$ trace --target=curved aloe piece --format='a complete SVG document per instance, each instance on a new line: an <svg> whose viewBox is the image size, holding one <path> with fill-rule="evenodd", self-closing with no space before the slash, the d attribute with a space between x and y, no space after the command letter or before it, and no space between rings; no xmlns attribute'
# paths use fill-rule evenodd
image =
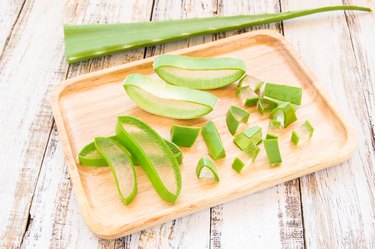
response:
<svg viewBox="0 0 375 249"><path fill-rule="evenodd" d="M296 129L292 131L291 141L296 145L298 145L307 141L312 137L314 130L314 128L308 120L306 120L301 126Z"/></svg>
<svg viewBox="0 0 375 249"><path fill-rule="evenodd" d="M183 160L183 154L179 147L177 145L170 141L166 140L164 140L165 142L171 150L179 165L180 164L181 164Z"/></svg>
<svg viewBox="0 0 375 249"><path fill-rule="evenodd" d="M243 77L242 77L238 84L237 88L245 87L249 86L248 87L256 93L259 93L260 90L264 83L264 82L254 77L247 74Z"/></svg>
<svg viewBox="0 0 375 249"><path fill-rule="evenodd" d="M282 161L282 160L279 148L278 140L277 138L275 139L265 139L264 141L264 145L269 162L272 165L276 165L281 163Z"/></svg>
<svg viewBox="0 0 375 249"><path fill-rule="evenodd" d="M217 183L220 179L215 165L209 158L205 157L204 157L199 160L199 161L196 168L196 174L197 178L203 178L217 181Z"/></svg>
<svg viewBox="0 0 375 249"><path fill-rule="evenodd" d="M128 116L121 116L117 118L116 131L116 135L121 142L139 162L158 194L163 200L174 203L176 200L181 190L182 179L181 178L181 172L178 163L171 150L156 131L142 121L134 117Z"/></svg>
<svg viewBox="0 0 375 249"><path fill-rule="evenodd" d="M97 137L94 141L97 150L103 157L108 164L114 177L117 190L123 203L128 204L133 200L137 191L136 175L132 161L126 149L125 149L118 143L111 139L103 137Z"/></svg>
<svg viewBox="0 0 375 249"><path fill-rule="evenodd" d="M173 125L170 132L171 136L171 139L176 145L184 147L191 147L195 142L198 136L200 131L200 127L196 127L184 126Z"/></svg>
<svg viewBox="0 0 375 249"><path fill-rule="evenodd" d="M235 136L233 140L236 145L242 150L244 150L249 144L254 143L255 145L259 144L262 140L262 128L258 126L254 126L242 132Z"/></svg>
<svg viewBox="0 0 375 249"><path fill-rule="evenodd" d="M220 88L228 85L240 79L245 73L246 67L244 61L234 58L215 58L193 57L169 54L164 54L155 58L153 67L156 73L167 82L174 85L204 90Z"/></svg>
<svg viewBox="0 0 375 249"><path fill-rule="evenodd" d="M72 63L91 58L112 54L118 52L161 43L174 41L196 36L216 33L231 30L240 29L252 26L281 21L322 12L340 10L348 10L371 11L370 8L355 6L329 6L319 8L279 13L269 13L253 15L242 15L236 16L199 18L179 20L170 20L154 22L125 23L109 24L73 25L64 25L64 36L66 56L68 63Z"/></svg>
<svg viewBox="0 0 375 249"><path fill-rule="evenodd" d="M209 151L209 155L215 160L220 159L226 157L226 155L224 147L222 143L222 141L214 123L210 121L203 127L202 132L202 134L205 141L207 145Z"/></svg>
<svg viewBox="0 0 375 249"><path fill-rule="evenodd" d="M302 88L298 87L270 83L266 83L265 85L264 92L264 96L278 100L286 102L289 102L296 105L301 105L302 99Z"/></svg>
<svg viewBox="0 0 375 249"><path fill-rule="evenodd" d="M236 106L230 106L230 107L226 114L226 122L228 129L233 136L236 133L238 126L242 123L246 124L248 121L250 114L250 113L245 110L240 108Z"/></svg>
<svg viewBox="0 0 375 249"><path fill-rule="evenodd" d="M284 102L280 104L275 108L273 109L270 115L270 119L280 123L283 124L284 127L288 127L289 125L297 120L296 112L293 106L288 102Z"/></svg>
<svg viewBox="0 0 375 249"><path fill-rule="evenodd" d="M149 112L160 116L178 119L191 119L200 117L212 111L217 101L217 97L207 92L166 84L167 83L158 82L146 76L138 74L130 74L125 80L123 86L130 98L141 108Z"/></svg>

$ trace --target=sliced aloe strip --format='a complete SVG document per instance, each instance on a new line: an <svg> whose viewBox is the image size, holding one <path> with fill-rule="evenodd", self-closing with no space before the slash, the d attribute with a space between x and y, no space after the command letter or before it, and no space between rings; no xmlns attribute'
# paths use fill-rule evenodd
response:
<svg viewBox="0 0 375 249"><path fill-rule="evenodd" d="M186 147L191 147L195 142L199 134L201 128L199 127L181 126L177 125L173 125L170 132L172 142L179 146Z"/></svg>
<svg viewBox="0 0 375 249"><path fill-rule="evenodd" d="M299 145L306 142L307 141L312 137L314 130L314 128L308 120L306 120L301 126L296 129L292 131L291 141L296 145Z"/></svg>
<svg viewBox="0 0 375 249"><path fill-rule="evenodd" d="M302 88L298 87L270 83L266 83L263 95L268 97L282 101L287 102L289 102L296 105L301 105L302 97Z"/></svg>
<svg viewBox="0 0 375 249"><path fill-rule="evenodd" d="M245 166L245 164L240 158L236 157L233 161L232 163L232 167L237 173L241 173L241 172Z"/></svg>
<svg viewBox="0 0 375 249"><path fill-rule="evenodd" d="M237 87L236 92L237 96L241 99L242 103L246 105L247 106L251 106L256 105L259 99L260 99L259 95L254 92L250 87L251 86L239 86L241 87Z"/></svg>
<svg viewBox="0 0 375 249"><path fill-rule="evenodd" d="M278 139L278 136L268 133L266 135L266 139Z"/></svg>
<svg viewBox="0 0 375 249"><path fill-rule="evenodd" d="M213 58L195 57L167 54L156 57L153 64L155 72L163 79L170 84L189 88L205 90L221 88L230 84L240 79L244 74L246 69L245 62L239 59L233 58Z"/></svg>
<svg viewBox="0 0 375 249"><path fill-rule="evenodd" d="M123 203L128 204L133 200L137 191L136 175L132 161L129 155L127 150L121 145L113 140L109 138L101 137L97 137L94 141L95 146L98 152L105 160L109 166L114 177L115 182L118 192Z"/></svg>
<svg viewBox="0 0 375 249"><path fill-rule="evenodd" d="M215 160L220 159L226 157L226 155L224 147L222 143L222 141L214 123L210 121L203 127L202 132L202 134L205 141L207 145L209 151L209 155Z"/></svg>
<svg viewBox="0 0 375 249"><path fill-rule="evenodd" d="M254 126L240 133L234 137L234 143L242 150L244 150L250 143L259 144L262 140L262 128L258 126Z"/></svg>
<svg viewBox="0 0 375 249"><path fill-rule="evenodd" d="M266 113L267 112L274 110L278 105L278 102L268 98L260 98L258 102L257 103L257 108L258 110L262 115Z"/></svg>
<svg viewBox="0 0 375 249"><path fill-rule="evenodd" d="M276 165L281 163L282 161L278 143L278 139L265 139L264 141L264 145L269 162L272 165Z"/></svg>
<svg viewBox="0 0 375 249"><path fill-rule="evenodd" d="M219 176L215 165L209 158L205 157L204 157L199 160L199 161L196 168L196 174L197 178L203 178L217 181L218 182L220 181Z"/></svg>
<svg viewBox="0 0 375 249"><path fill-rule="evenodd" d="M281 123L284 127L288 127L291 124L297 120L296 111L292 105L288 102L284 102L280 104L274 109L273 109L270 115L270 119Z"/></svg>
<svg viewBox="0 0 375 249"><path fill-rule="evenodd" d="M238 126L242 123L246 124L248 121L250 114L249 112L243 109L236 106L230 106L230 107L226 114L226 122L228 129L233 136L236 133Z"/></svg>
<svg viewBox="0 0 375 249"><path fill-rule="evenodd" d="M121 116L117 118L116 131L116 135L121 142L139 162L158 194L163 200L174 203L179 195L181 188L182 181L181 176L181 172L178 163L171 150L165 142L156 131L142 121L134 117L128 116Z"/></svg>
<svg viewBox="0 0 375 249"><path fill-rule="evenodd" d="M238 87L238 88L243 87L249 86L251 90L253 90L254 93L258 93L263 85L264 83L264 82L254 77L247 74L245 74L241 79L239 82Z"/></svg>
<svg viewBox="0 0 375 249"><path fill-rule="evenodd" d="M64 38L67 61L71 63L87 59L106 55L137 48L179 40L197 36L216 33L231 30L242 29L247 27L281 21L322 12L340 10L348 10L371 11L370 8L355 6L328 6L319 8L292 11L281 13L268 13L253 15L223 16L200 18L146 22L126 23L75 25L68 24L64 25Z"/></svg>
<svg viewBox="0 0 375 249"><path fill-rule="evenodd" d="M260 151L259 145L258 147L254 142L252 142L250 143L245 147L244 152L246 152L246 153L252 160L252 162L254 162L258 155Z"/></svg>
<svg viewBox="0 0 375 249"><path fill-rule="evenodd" d="M79 164L84 166L101 167L107 167L108 165L106 161L100 154L96 149L94 142L92 142L88 144L80 151L78 156ZM175 157L179 163L180 165L182 162L183 156L181 150L173 143L167 140L164 140L170 148L174 154ZM135 166L139 166L139 162L137 162L135 158L132 157L130 153L129 154L129 155L132 159L133 163ZM107 138L114 140L116 142L120 142L115 135L110 137Z"/></svg>
<svg viewBox="0 0 375 249"><path fill-rule="evenodd" d="M138 74L131 74L124 80L124 88L131 99L141 108L149 112L160 116L178 119L191 119L200 117L212 111L217 101L217 97L207 92L181 87L175 86L160 82L158 82L146 76Z"/></svg>

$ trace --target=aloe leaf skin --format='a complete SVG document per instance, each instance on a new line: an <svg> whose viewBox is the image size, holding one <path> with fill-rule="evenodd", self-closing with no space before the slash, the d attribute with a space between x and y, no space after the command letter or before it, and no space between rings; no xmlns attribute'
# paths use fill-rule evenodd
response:
<svg viewBox="0 0 375 249"><path fill-rule="evenodd" d="M262 128L258 126L254 126L242 132L235 136L233 140L236 145L242 150L244 150L250 143L254 143L255 145L259 144L262 140Z"/></svg>
<svg viewBox="0 0 375 249"><path fill-rule="evenodd" d="M140 74L132 74L127 76L123 86L129 97L141 108L146 111L156 115L177 119L191 119L200 117L212 111L217 101L217 97L210 93L198 90L175 86L153 80L153 79Z"/></svg>
<svg viewBox="0 0 375 249"><path fill-rule="evenodd" d="M296 112L293 106L288 102L284 102L280 104L274 109L273 109L270 115L270 119L273 120L275 120L281 122L285 128L297 120Z"/></svg>
<svg viewBox="0 0 375 249"><path fill-rule="evenodd" d="M94 141L97 150L103 157L106 161L110 168L115 181L116 187L123 203L127 205L131 203L135 196L137 191L136 172L135 174L134 166L127 150L123 148L120 144L111 139L103 137L97 137Z"/></svg>
<svg viewBox="0 0 375 249"><path fill-rule="evenodd" d="M264 82L258 79L247 74L243 77L242 77L238 84L237 88L248 86L256 93L259 93L260 90L264 83Z"/></svg>
<svg viewBox="0 0 375 249"><path fill-rule="evenodd" d="M264 24L286 20L322 12L341 10L346 10L371 11L370 8L355 6L341 6L332 6L279 13L269 13L253 15L245 15L221 17L212 17L177 20L171 20L150 22L103 24L73 25L69 24L64 24L64 37L66 56L68 63L72 63L92 58L111 54L132 49L184 39L201 35L211 34L226 31L246 28L252 26Z"/></svg>
<svg viewBox="0 0 375 249"><path fill-rule="evenodd" d="M278 139L265 139L264 141L264 145L269 162L272 166L275 165L282 163L282 160L280 152L278 143Z"/></svg>
<svg viewBox="0 0 375 249"><path fill-rule="evenodd" d="M230 106L230 107L226 114L226 122L228 129L233 136L236 133L238 126L242 123L246 124L248 121L250 114L250 113L245 110L240 108L236 106Z"/></svg>
<svg viewBox="0 0 375 249"><path fill-rule="evenodd" d="M119 116L117 120L116 129L116 135L121 142L140 163L140 165L153 185L156 191L162 199L168 202L175 203L180 193L182 184L182 178L180 169L178 163L171 150L157 132L141 120L131 116Z"/></svg>
<svg viewBox="0 0 375 249"><path fill-rule="evenodd" d="M186 147L191 147L195 142L198 136L200 131L200 127L196 127L184 126L173 125L170 132L172 142L179 146Z"/></svg>
<svg viewBox="0 0 375 249"><path fill-rule="evenodd" d="M199 161L196 168L196 174L197 178L202 178L211 179L217 182L219 182L220 179L218 174L217 169L215 165L210 159L206 157L202 157ZM207 170L205 173L204 171L207 169Z"/></svg>
<svg viewBox="0 0 375 249"><path fill-rule="evenodd" d="M314 130L314 128L308 120L306 120L301 126L296 129L292 131L291 141L296 145L300 145L300 144L305 142L311 138L313 134Z"/></svg>
<svg viewBox="0 0 375 249"><path fill-rule="evenodd" d="M240 174L244 167L245 167L245 163L239 158L237 157L233 160L232 165L232 167L236 172Z"/></svg>
<svg viewBox="0 0 375 249"><path fill-rule="evenodd" d="M246 152L247 156L248 154L252 160L252 162L254 162L258 155L260 151L260 148L253 142L250 143L245 147L244 152Z"/></svg>
<svg viewBox="0 0 375 249"><path fill-rule="evenodd" d="M173 152L174 156L179 164L181 164L183 161L183 154L179 147L174 143L170 141L166 140L164 140L171 150Z"/></svg>
<svg viewBox="0 0 375 249"><path fill-rule="evenodd" d="M286 102L289 102L296 105L301 105L302 99L302 88L298 87L270 83L266 83L264 91L264 96L278 100Z"/></svg>
<svg viewBox="0 0 375 249"><path fill-rule="evenodd" d="M166 54L155 57L154 61L154 70L159 76L161 78L170 84L194 89L207 90L221 88L233 83L239 79L245 74L246 66L244 61L236 58L216 58L194 57L169 54Z"/></svg>
<svg viewBox="0 0 375 249"><path fill-rule="evenodd" d="M202 132L202 134L205 141L207 145L209 151L209 155L215 160L217 160L226 157L226 155L224 147L222 141L214 123L210 121L203 127Z"/></svg>

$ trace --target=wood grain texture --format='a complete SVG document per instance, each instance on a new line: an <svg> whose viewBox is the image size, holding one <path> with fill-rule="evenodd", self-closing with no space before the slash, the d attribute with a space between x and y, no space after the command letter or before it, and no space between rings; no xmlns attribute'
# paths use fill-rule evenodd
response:
<svg viewBox="0 0 375 249"><path fill-rule="evenodd" d="M344 15L337 13L326 13L322 19L318 16L304 18L297 22L290 21L284 24L285 37L291 42L309 66L316 74L324 87L350 118L360 137L359 146L350 160L340 165L302 178L301 185L306 242L306 247L317 248L373 248L375 240L374 199L374 175L374 135L373 131L374 99L374 45L375 34L373 22L373 14L348 13ZM325 5L341 4L341 1L314 1L304 2L287 0L282 2L282 11ZM360 5L368 5L368 1L355 1L351 2ZM325 40L316 46L317 42L323 39Z"/></svg>
<svg viewBox="0 0 375 249"><path fill-rule="evenodd" d="M213 91L220 99L215 111L200 119L184 121L178 121L151 115L137 107L122 90L122 81L127 74L138 73L155 76L152 66L153 58L140 61L82 76L60 83L54 89L51 96L51 103L71 175L75 192L84 217L88 225L95 234L104 238L112 238L135 232L147 227L189 214L196 211L255 192L259 190L335 164L347 159L356 145L355 133L346 123L345 118L333 108L320 90L319 85L308 71L299 61L297 56L278 33L267 31L262 31L245 34L178 51L177 53L193 56L219 57L237 57L247 62L247 71L251 68L255 77L271 82L287 82L291 85L301 86L304 90L304 101L297 114L301 120L310 120L318 131L312 140L305 146L294 147L290 142L290 131L298 126L298 121L278 134L284 157L284 161L280 167L269 167L264 150L253 165L240 175L234 172L230 166L234 157L239 153L232 141L232 137L225 125L225 114L230 104L242 105L235 95L235 85ZM193 148L184 150L185 159L181 167L185 185L178 202L174 205L167 204L158 197L141 169L136 168L139 190L137 196L130 205L124 207L117 195L111 174L107 168L91 169L76 164L77 153L86 144L99 134L105 136L113 133L116 116L125 114L137 116L156 129L163 136L167 137L171 124L202 126L208 120L215 121L227 152L226 158L217 162L222 181L214 187L198 180L195 175L195 166L200 157L208 153L202 138L198 140ZM264 128L268 127L268 119L255 112L252 108L253 117L251 123L256 123ZM272 72L267 68L278 68L278 73ZM322 151L315 152L322 147L322 141L326 142Z"/></svg>

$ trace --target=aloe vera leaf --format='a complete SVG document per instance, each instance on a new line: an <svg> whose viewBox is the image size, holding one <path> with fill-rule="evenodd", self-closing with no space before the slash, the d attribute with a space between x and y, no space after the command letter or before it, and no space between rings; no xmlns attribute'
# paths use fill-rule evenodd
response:
<svg viewBox="0 0 375 249"><path fill-rule="evenodd" d="M202 135L207 145L208 149L208 154L215 160L217 160L226 157L224 146L222 141L214 123L214 122L210 121L203 127L202 131Z"/></svg>
<svg viewBox="0 0 375 249"><path fill-rule="evenodd" d="M100 154L97 150L95 146L94 142L92 142L88 144L79 152L78 157L79 164L84 166L95 167L107 167L108 165L105 159ZM183 156L181 151L178 147L178 146L171 142L167 140L164 140L170 148L174 154L174 155L180 165L182 162ZM133 163L135 166L139 166L139 162L137 162L135 158L132 157L130 153L129 154L129 155L132 159ZM116 136L110 136L112 137L108 137L108 138L121 143L117 138Z"/></svg>
<svg viewBox="0 0 375 249"><path fill-rule="evenodd" d="M237 173L241 173L241 172L245 166L245 164L240 158L236 157L233 161L232 163L232 167Z"/></svg>
<svg viewBox="0 0 375 249"><path fill-rule="evenodd" d="M258 93L263 85L264 83L264 82L254 77L247 74L243 76L239 82L237 87L239 88L242 87L249 86L251 90L252 90L256 93Z"/></svg>
<svg viewBox="0 0 375 249"><path fill-rule="evenodd" d="M268 97L282 101L287 102L289 102L296 105L301 105L302 97L302 88L298 87L270 83L266 83L263 95Z"/></svg>
<svg viewBox="0 0 375 249"><path fill-rule="evenodd" d="M314 128L308 120L306 120L303 124L296 129L292 131L291 141L296 145L299 145L307 141L312 137L314 130Z"/></svg>
<svg viewBox="0 0 375 249"><path fill-rule="evenodd" d="M264 145L269 162L272 165L276 165L281 163L282 161L278 143L278 139L265 139L264 141Z"/></svg>
<svg viewBox="0 0 375 249"><path fill-rule="evenodd" d="M162 79L171 84L196 89L207 90L220 88L228 85L240 79L245 73L246 67L244 61L234 58L214 58L194 57L168 54L164 54L155 58L153 66L154 66L154 70Z"/></svg>
<svg viewBox="0 0 375 249"><path fill-rule="evenodd" d="M269 13L253 15L245 15L221 17L220 16L203 18L149 22L127 23L75 25L67 24L64 25L64 36L66 56L68 63L72 63L87 59L106 55L137 48L179 40L197 36L232 30L241 29L252 26L276 22L327 11L346 10L371 11L370 8L355 6L329 6L319 8L285 12L283 13Z"/></svg>
<svg viewBox="0 0 375 249"><path fill-rule="evenodd" d="M168 202L175 203L181 190L182 181L181 172L178 163L171 150L157 132L145 123L137 118L129 116L119 116L117 120L116 129L116 135L121 142L139 162L154 187L156 191L162 199Z"/></svg>
<svg viewBox="0 0 375 249"><path fill-rule="evenodd" d="M254 126L242 132L235 136L233 140L236 145L242 150L244 150L250 143L259 144L262 140L262 128L258 126Z"/></svg>
<svg viewBox="0 0 375 249"><path fill-rule="evenodd" d="M191 147L195 142L199 134L201 128L200 127L196 127L184 126L173 125L170 132L171 134L171 138L172 142L179 146L186 147Z"/></svg>
<svg viewBox="0 0 375 249"><path fill-rule="evenodd" d="M137 74L131 74L125 79L123 87L129 96L138 106L146 111L160 116L178 119L191 119L200 117L212 111L217 101L217 97L207 92L171 85L156 81L143 75Z"/></svg>
<svg viewBox="0 0 375 249"><path fill-rule="evenodd" d="M219 177L216 166L215 165L209 158L205 157L202 157L198 162L196 169L196 174L197 178L203 178L207 179L214 180L217 182L219 182Z"/></svg>
<svg viewBox="0 0 375 249"><path fill-rule="evenodd" d="M282 123L284 127L288 127L289 125L297 120L296 112L293 106L288 102L285 102L280 104L275 108L273 109L270 115L270 119L273 120L275 120Z"/></svg>
<svg viewBox="0 0 375 249"><path fill-rule="evenodd" d="M236 133L238 126L242 123L246 124L248 121L250 114L249 112L243 109L236 106L230 106L226 114L226 122L228 129L233 136Z"/></svg>
<svg viewBox="0 0 375 249"><path fill-rule="evenodd" d="M237 95L242 101L246 106L251 106L256 105L258 101L260 98L258 94L253 91L249 85L245 85L247 86L240 86L236 88L236 93Z"/></svg>
<svg viewBox="0 0 375 249"><path fill-rule="evenodd" d="M109 166L113 175L118 192L123 203L128 204L132 201L136 194L137 190L136 175L132 161L127 150L123 148L120 144L109 138L101 137L97 137L94 141L95 146L98 152L105 160Z"/></svg>

